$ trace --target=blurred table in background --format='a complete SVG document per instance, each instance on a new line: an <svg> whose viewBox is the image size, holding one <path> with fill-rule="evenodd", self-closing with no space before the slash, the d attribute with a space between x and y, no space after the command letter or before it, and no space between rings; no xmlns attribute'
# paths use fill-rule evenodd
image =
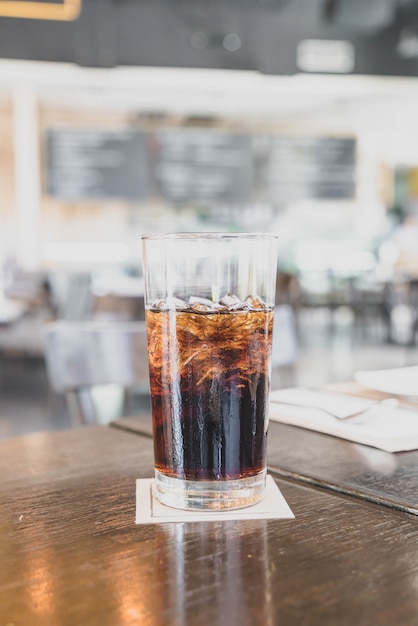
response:
<svg viewBox="0 0 418 626"><path fill-rule="evenodd" d="M6 298L2 298L0 294L0 328L3 326L8 326L16 322L24 315L26 311L25 307L18 303L13 301Z"/></svg>
<svg viewBox="0 0 418 626"><path fill-rule="evenodd" d="M49 290L44 276L40 274L20 274L14 282L0 284L0 356L43 357L42 336L42 329L44 325L54 314L49 297Z"/></svg>
<svg viewBox="0 0 418 626"><path fill-rule="evenodd" d="M122 272L103 272L92 277L92 316L95 318L102 318L124 320L132 320L141 321L145 319L144 296L144 282L142 277L132 276Z"/></svg>

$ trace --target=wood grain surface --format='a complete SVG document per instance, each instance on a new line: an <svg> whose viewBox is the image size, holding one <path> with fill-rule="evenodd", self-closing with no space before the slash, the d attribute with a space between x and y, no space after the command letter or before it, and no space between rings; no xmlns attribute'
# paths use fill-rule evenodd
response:
<svg viewBox="0 0 418 626"><path fill-rule="evenodd" d="M418 527L416 517L339 494L279 480L279 485L297 518L293 520L187 523L135 526L135 478L152 476L152 439L105 427L88 427L66 432L33 435L0 442L0 626L134 625L149 626L210 626L340 625L416 625L418 612Z"/></svg>
<svg viewBox="0 0 418 626"><path fill-rule="evenodd" d="M418 515L418 451L390 453L367 446L301 428L270 421L269 429L267 458L269 470L283 477L329 489L336 490L380 504ZM152 436L151 416L142 416L121 419L113 423L113 426L136 433ZM379 399L386 397L384 394L365 389L355 383L340 383L326 388L359 396ZM410 401L407 405L418 407Z"/></svg>

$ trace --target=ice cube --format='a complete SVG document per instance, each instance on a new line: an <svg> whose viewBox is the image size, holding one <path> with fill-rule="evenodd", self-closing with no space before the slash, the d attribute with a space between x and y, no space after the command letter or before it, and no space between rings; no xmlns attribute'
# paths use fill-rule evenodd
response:
<svg viewBox="0 0 418 626"><path fill-rule="evenodd" d="M244 311L249 310L250 307L249 306L247 303L243 302L240 301L240 302L232 306L228 307L228 310L231 311Z"/></svg>
<svg viewBox="0 0 418 626"><path fill-rule="evenodd" d="M250 307L246 303L240 300L236 295L228 293L227 295L223 297L220 301L220 305L227 308L228 311L235 311L246 310Z"/></svg>
<svg viewBox="0 0 418 626"><path fill-rule="evenodd" d="M199 304L212 308L214 307L216 303L212 302L210 299L203 297L190 296L188 299L188 304L192 306L196 304Z"/></svg>
<svg viewBox="0 0 418 626"><path fill-rule="evenodd" d="M193 310L199 312L210 312L216 309L218 305L207 298L202 297L190 296L188 300L189 307Z"/></svg>
<svg viewBox="0 0 418 626"><path fill-rule="evenodd" d="M242 303L239 298L236 295L229 293L220 299L219 304L220 304L229 308L239 305L243 304Z"/></svg>
<svg viewBox="0 0 418 626"><path fill-rule="evenodd" d="M268 308L266 304L262 299L262 298L256 295L250 295L245 298L245 303L252 309L259 310Z"/></svg>
<svg viewBox="0 0 418 626"><path fill-rule="evenodd" d="M214 311L213 307L206 304L204 304L200 302L196 302L190 307L193 311L205 313Z"/></svg>
<svg viewBox="0 0 418 626"><path fill-rule="evenodd" d="M183 300L175 297L169 296L168 298L153 301L150 308L153 310L184 310L189 308L189 305Z"/></svg>
<svg viewBox="0 0 418 626"><path fill-rule="evenodd" d="M209 298L203 297L194 296L190 296L188 299L188 303L191 305L192 305L196 303L200 303L210 305L215 304Z"/></svg>

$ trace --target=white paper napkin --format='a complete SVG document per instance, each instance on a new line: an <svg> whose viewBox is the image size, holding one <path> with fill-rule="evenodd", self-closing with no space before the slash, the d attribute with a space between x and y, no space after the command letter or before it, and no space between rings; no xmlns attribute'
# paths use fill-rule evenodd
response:
<svg viewBox="0 0 418 626"><path fill-rule="evenodd" d="M406 367L380 370L361 371L357 371L354 376L355 380L362 385L374 389L391 394L410 396L418 396L418 366L410 366Z"/></svg>
<svg viewBox="0 0 418 626"><path fill-rule="evenodd" d="M266 479L266 491L263 501L255 505L242 509L222 511L198 511L177 509L163 505L157 499L155 494L154 479L137 479L136 484L136 524L147 524L171 522L186 522L232 520L267 519L294 519L294 515L273 478L268 475Z"/></svg>
<svg viewBox="0 0 418 626"><path fill-rule="evenodd" d="M313 430L377 448L390 452L397 452L418 449L418 411L401 408L389 408L382 405L377 405L369 409L366 414L347 421L337 419L317 408L311 407L322 407L341 415L370 407L373 401L342 394L315 391L299 388L272 391L269 416L272 421L277 421ZM306 408L287 405L286 402L293 402L303 404L308 404Z"/></svg>
<svg viewBox="0 0 418 626"><path fill-rule="evenodd" d="M319 390L311 390L303 387L299 388L282 389L277 391L272 391L270 395L270 401L283 403L287 402L305 406L310 409L315 407L330 411L339 418L343 418L357 412L366 410L374 405L376 401L372 399L358 397L329 392L323 392Z"/></svg>

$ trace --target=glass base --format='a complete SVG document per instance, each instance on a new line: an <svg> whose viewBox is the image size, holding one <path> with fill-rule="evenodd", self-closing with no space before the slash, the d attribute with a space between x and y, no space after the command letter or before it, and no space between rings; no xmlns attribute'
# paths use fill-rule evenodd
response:
<svg viewBox="0 0 418 626"><path fill-rule="evenodd" d="M263 499L265 491L266 470L252 477L232 480L212 481L196 481L167 477L155 469L155 485L157 498L163 504L174 508L200 510L226 510L244 508L258 503Z"/></svg>

